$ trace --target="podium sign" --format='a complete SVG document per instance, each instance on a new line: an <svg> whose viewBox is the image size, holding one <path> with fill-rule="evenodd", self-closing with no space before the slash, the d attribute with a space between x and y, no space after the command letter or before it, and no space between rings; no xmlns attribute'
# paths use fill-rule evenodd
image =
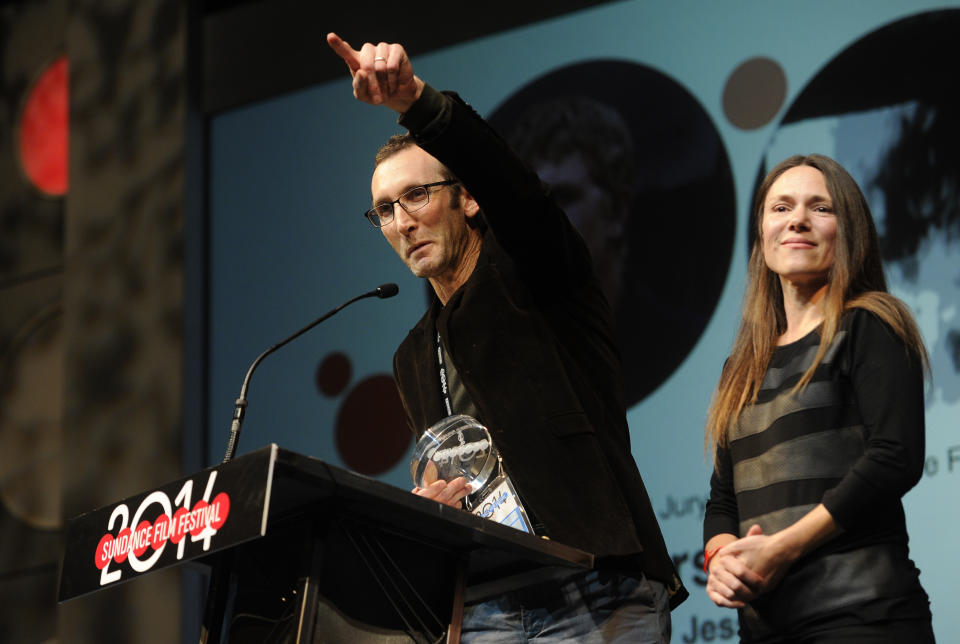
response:
<svg viewBox="0 0 960 644"><path fill-rule="evenodd" d="M499 594L556 570L566 573L592 568L592 555L437 503L376 480L270 445L199 473L74 518L68 523L58 598L61 602L167 567L198 559L213 570L203 637L212 642L264 641L263 628L283 630L295 642L329 641L378 642L384 633L407 633L417 641L435 642L445 629L451 642L457 639L462 602Z"/></svg>
<svg viewBox="0 0 960 644"><path fill-rule="evenodd" d="M63 601L132 579L142 574L188 561L263 536L266 531L272 480L278 449L275 445L254 452L242 459L203 470L191 476L79 516L69 521L66 532L65 548L58 601Z"/></svg>

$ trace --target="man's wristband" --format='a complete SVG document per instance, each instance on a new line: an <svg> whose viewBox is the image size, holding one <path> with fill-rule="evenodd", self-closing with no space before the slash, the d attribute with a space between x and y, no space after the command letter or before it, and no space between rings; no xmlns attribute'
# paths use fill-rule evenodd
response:
<svg viewBox="0 0 960 644"><path fill-rule="evenodd" d="M710 551L705 553L704 560L703 569L705 573L709 574L709 563L711 560L722 547L723 546L718 546Z"/></svg>

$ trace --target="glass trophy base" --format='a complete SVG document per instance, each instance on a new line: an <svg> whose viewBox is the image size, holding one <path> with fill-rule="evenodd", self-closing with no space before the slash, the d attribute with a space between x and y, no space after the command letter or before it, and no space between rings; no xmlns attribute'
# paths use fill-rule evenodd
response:
<svg viewBox="0 0 960 644"><path fill-rule="evenodd" d="M410 473L416 487L424 488L438 480L450 481L458 477L464 477L470 493L464 500L466 508L471 513L533 534L532 525L520 502L515 489L502 467L499 454L490 437L488 430L474 418L464 415L454 415L440 420L428 429L418 441L410 461Z"/></svg>
<svg viewBox="0 0 960 644"><path fill-rule="evenodd" d="M498 459L487 428L471 417L464 415L454 415L442 419L428 429L417 442L410 463L410 473L415 485L422 488L440 479L448 481L458 477L464 477L472 493L484 487L495 474L494 470L498 464Z"/></svg>

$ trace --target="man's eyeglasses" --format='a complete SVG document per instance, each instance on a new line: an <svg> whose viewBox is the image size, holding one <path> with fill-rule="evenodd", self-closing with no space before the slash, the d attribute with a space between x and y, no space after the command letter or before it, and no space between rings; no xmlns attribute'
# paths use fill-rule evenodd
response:
<svg viewBox="0 0 960 644"><path fill-rule="evenodd" d="M435 187L453 185L459 182L455 180L445 180L414 187L401 194L395 201L378 204L363 214L373 226L380 228L391 223L394 218L395 205L399 204L407 213L413 213L423 208L429 203L430 195L430 189Z"/></svg>

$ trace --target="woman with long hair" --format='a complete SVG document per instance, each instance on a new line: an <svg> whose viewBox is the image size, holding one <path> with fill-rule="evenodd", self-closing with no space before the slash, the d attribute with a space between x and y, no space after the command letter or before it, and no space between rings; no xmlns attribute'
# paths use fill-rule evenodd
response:
<svg viewBox="0 0 960 644"><path fill-rule="evenodd" d="M739 609L741 642L933 642L929 602L908 553L906 524L901 498L922 476L924 457L923 377L927 364L926 352L914 319L903 303L887 292L877 233L866 200L852 177L834 160L821 155L795 156L780 163L763 180L755 200L756 236L751 253L742 320L707 417L707 440L714 453L714 471L704 524L707 593L717 605Z"/></svg>

